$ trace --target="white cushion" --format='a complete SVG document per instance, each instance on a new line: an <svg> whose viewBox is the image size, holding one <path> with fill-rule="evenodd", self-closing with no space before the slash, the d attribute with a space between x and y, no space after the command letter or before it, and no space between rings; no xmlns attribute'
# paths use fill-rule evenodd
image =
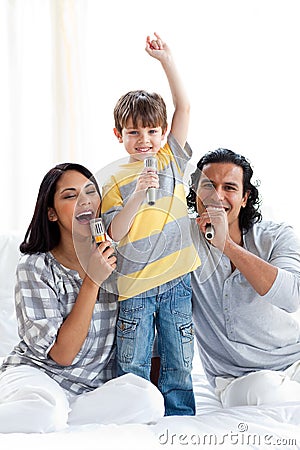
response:
<svg viewBox="0 0 300 450"><path fill-rule="evenodd" d="M17 324L16 320L14 298L15 276L16 268L20 254L19 250L19 246L24 237L17 232L9 232L7 233L0 233L0 357L4 356L10 352L19 339L17 329Z"/></svg>

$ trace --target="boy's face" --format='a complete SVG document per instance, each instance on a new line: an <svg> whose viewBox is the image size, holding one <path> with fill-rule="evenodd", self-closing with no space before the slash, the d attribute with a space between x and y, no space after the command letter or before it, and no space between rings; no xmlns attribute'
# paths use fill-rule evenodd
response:
<svg viewBox="0 0 300 450"><path fill-rule="evenodd" d="M114 128L114 132L120 143L123 143L127 152L130 156L130 162L138 161L143 160L147 157L156 154L159 150L164 139L165 135L161 127L143 127L141 122L139 121L136 128L134 128L131 117L129 118L126 125L123 129L121 134Z"/></svg>

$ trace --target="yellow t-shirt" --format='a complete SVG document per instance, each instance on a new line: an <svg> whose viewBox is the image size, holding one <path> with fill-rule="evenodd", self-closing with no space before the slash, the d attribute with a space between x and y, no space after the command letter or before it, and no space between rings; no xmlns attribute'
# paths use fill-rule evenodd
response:
<svg viewBox="0 0 300 450"><path fill-rule="evenodd" d="M190 158L192 153L187 143L183 150L170 133L167 142L156 155L158 164L159 186L157 192L155 205L149 206L146 201L139 208L129 232L117 245L117 266L118 276L117 287L119 295L119 300L127 299L193 271L200 265L200 260L191 238L189 220L187 210L185 189L183 182L183 175L187 162ZM143 169L143 161L138 161L132 163L122 164L118 170L103 187L102 214L106 228L108 228L113 218L124 206L135 188L137 178Z"/></svg>

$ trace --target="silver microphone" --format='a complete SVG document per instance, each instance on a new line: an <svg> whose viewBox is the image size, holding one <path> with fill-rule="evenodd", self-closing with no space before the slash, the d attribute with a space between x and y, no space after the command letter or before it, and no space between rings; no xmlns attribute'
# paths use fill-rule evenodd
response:
<svg viewBox="0 0 300 450"><path fill-rule="evenodd" d="M157 171L157 161L155 157L153 156L149 156L151 157L146 157L144 161L144 166L145 168L149 168L154 172L156 173ZM156 188L150 187L147 190L147 203L151 206L153 206L155 204L156 198Z"/></svg>
<svg viewBox="0 0 300 450"><path fill-rule="evenodd" d="M215 231L212 225L211 224L207 224L206 226L205 237L207 240L211 240L213 239L215 235Z"/></svg>

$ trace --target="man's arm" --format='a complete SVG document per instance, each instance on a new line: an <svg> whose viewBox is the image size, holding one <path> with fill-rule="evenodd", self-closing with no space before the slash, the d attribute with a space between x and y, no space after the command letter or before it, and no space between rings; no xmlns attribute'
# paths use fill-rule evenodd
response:
<svg viewBox="0 0 300 450"><path fill-rule="evenodd" d="M247 280L259 295L263 296L269 292L277 276L278 268L260 258L234 242L230 239L227 238L223 252L230 260L234 267L235 267L244 275Z"/></svg>
<svg viewBox="0 0 300 450"><path fill-rule="evenodd" d="M226 212L222 208L214 209L207 208L209 211L202 213L201 216L196 219L202 233L205 233L206 223L212 223L215 231L215 236L210 243L224 253L231 260L232 270L236 268L241 272L257 293L262 296L268 293L272 286L277 276L278 271L277 267L262 259L250 252L240 245L239 239L241 239L241 234L237 233L238 238L231 237L228 226L228 221Z"/></svg>
<svg viewBox="0 0 300 450"><path fill-rule="evenodd" d="M146 50L149 55L158 60L159 60L164 70L168 80L175 110L172 119L171 128L170 130L173 135L182 148L186 145L190 114L190 103L188 97L177 69L171 52L167 45L156 32L155 34L156 39L151 40L148 35L146 42Z"/></svg>

